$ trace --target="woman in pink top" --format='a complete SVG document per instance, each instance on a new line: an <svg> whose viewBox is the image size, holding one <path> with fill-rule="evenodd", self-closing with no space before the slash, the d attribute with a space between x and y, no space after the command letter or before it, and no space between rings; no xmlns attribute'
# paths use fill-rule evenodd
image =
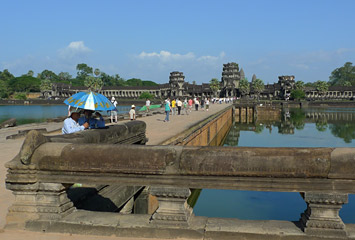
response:
<svg viewBox="0 0 355 240"><path fill-rule="evenodd" d="M188 106L190 113L192 110L193 100L190 98L188 101Z"/></svg>

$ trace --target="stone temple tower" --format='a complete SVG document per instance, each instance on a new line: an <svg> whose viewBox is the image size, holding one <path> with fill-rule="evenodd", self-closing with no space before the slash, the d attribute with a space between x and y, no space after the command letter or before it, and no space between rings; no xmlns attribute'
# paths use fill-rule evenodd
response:
<svg viewBox="0 0 355 240"><path fill-rule="evenodd" d="M173 71L175 72L171 72L169 78L169 83L171 90L171 96L175 97L182 96L183 96L183 94L184 88L183 88L185 76L184 77L183 72Z"/></svg>
<svg viewBox="0 0 355 240"><path fill-rule="evenodd" d="M233 97L237 95L237 90L239 87L239 83L241 79L241 75L244 75L244 72L239 72L239 67L237 63L233 62L225 64L223 64L223 69L222 76L221 81L222 79L222 88L221 95L225 97Z"/></svg>

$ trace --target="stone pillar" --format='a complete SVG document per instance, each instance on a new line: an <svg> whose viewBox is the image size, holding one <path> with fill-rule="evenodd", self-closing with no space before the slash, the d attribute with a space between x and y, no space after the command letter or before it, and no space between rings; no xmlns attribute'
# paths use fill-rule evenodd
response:
<svg viewBox="0 0 355 240"><path fill-rule="evenodd" d="M157 197L159 206L155 213L152 215L151 222L152 224L173 226L180 227L188 227L191 217L193 216L192 209L187 203L187 200L191 193L188 188L162 187L151 187L150 192L153 196Z"/></svg>
<svg viewBox="0 0 355 240"><path fill-rule="evenodd" d="M305 192L303 197L307 204L307 208L304 213L301 214L301 226L304 232L310 235L327 236L327 237L336 236L346 236L347 234L345 227L345 225L342 220L339 216L339 212L343 204L348 202L348 194L327 193L323 193Z"/></svg>
<svg viewBox="0 0 355 240"><path fill-rule="evenodd" d="M36 220L57 220L71 213L75 208L70 200L67 196L66 189L68 188L61 184L53 183L37 183L30 184L11 184L7 183L7 188L13 191L15 197L15 201L9 209L7 217L7 227L11 227L12 225L19 226L23 226L27 221Z"/></svg>

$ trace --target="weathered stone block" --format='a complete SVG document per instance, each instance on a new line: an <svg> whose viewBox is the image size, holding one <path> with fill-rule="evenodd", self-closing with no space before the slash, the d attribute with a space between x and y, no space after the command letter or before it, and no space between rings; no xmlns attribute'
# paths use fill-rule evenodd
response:
<svg viewBox="0 0 355 240"><path fill-rule="evenodd" d="M318 193L306 192L303 197L307 204L307 208L304 213L301 214L301 220L300 218L301 225L305 233L312 235L327 236L346 236L347 234L345 227L345 225L342 220L339 216L339 212L343 204L347 203L348 199L348 194L342 194Z"/></svg>
<svg viewBox="0 0 355 240"><path fill-rule="evenodd" d="M192 208L187 204L187 200L191 193L188 188L161 187L151 187L150 192L152 195L156 196L158 200L159 206L155 213L152 216L151 223L158 225L168 225L174 227L184 226L185 227L189 226L189 221L193 215Z"/></svg>
<svg viewBox="0 0 355 240"><path fill-rule="evenodd" d="M15 197L15 201L9 209L9 212L7 216L7 222L8 226L24 226L27 221L34 220L58 220L74 211L73 203L67 198L66 189L62 184L50 183L35 183L33 184L15 184L7 185L8 189L12 190Z"/></svg>

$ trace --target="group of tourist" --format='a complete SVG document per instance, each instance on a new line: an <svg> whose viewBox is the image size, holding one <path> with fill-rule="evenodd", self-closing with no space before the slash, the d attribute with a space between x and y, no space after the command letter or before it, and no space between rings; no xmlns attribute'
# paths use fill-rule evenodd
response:
<svg viewBox="0 0 355 240"><path fill-rule="evenodd" d="M212 103L218 103L220 104L225 103L229 104L227 103L232 103L235 99L236 101L236 97L232 98L233 97L228 98L229 97L225 98L213 98L211 99Z"/></svg>
<svg viewBox="0 0 355 240"><path fill-rule="evenodd" d="M209 111L210 102L222 104L223 103L229 103L233 101L233 98L212 98L211 100L208 98L202 98L200 99L195 97L189 99L185 98L183 102L178 98L170 100L170 98L166 99L163 105L165 112L166 116L164 122L169 122L169 115L181 115L182 110L185 115L189 115L194 105L195 111L199 111L199 109L203 111ZM101 128L105 127L105 121L102 116L99 112L95 112L95 116L93 116L94 111L90 110L81 110L78 112L70 112L69 108L69 117L65 119L62 131L63 134L68 134L87 129ZM114 106L116 108L110 111L111 118L111 122L118 123L117 114L117 102L113 96L110 101ZM135 120L136 118L135 105L132 105L129 112L130 120ZM149 98L146 101L146 110L148 113L151 105ZM83 113L83 116L80 115Z"/></svg>
<svg viewBox="0 0 355 240"><path fill-rule="evenodd" d="M164 103L164 108L166 116L164 120L164 122L168 122L169 120L169 115L181 115L182 110L187 116L192 110L193 106L195 106L195 111L198 111L199 109L208 111L209 110L210 100L209 98L201 98L203 99L196 98L187 100L187 98L186 97L184 101L182 101L178 98L170 100L170 98L167 98Z"/></svg>

